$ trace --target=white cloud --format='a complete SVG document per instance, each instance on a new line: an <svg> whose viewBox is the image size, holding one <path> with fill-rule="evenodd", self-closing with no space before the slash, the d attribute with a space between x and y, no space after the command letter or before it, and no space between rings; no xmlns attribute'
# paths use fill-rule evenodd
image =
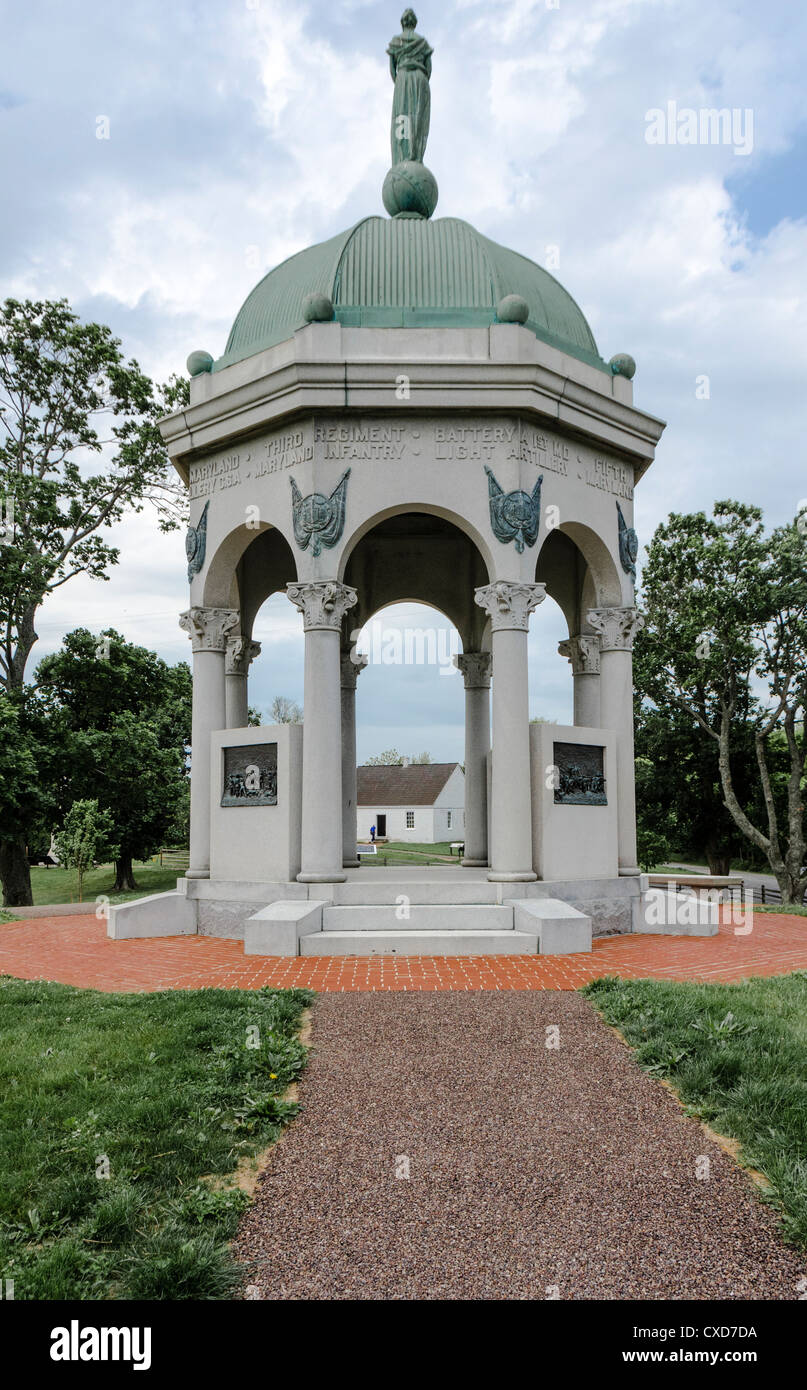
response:
<svg viewBox="0 0 807 1390"><path fill-rule="evenodd" d="M794 179L792 215L760 236L750 230L744 209L758 207L765 157L790 148L803 123L803 62L807 14L786 0L711 7L698 0L570 0L454 0L420 19L435 49L428 162L441 184L438 214L459 216L542 263L549 244L560 247L559 277L588 314L604 357L623 349L637 357L636 403L670 422L656 462L637 491L637 522L644 542L669 508L707 507L721 494L761 501L779 522L805 494L807 226ZM380 209L380 187L387 167L391 87L384 48L392 31L377 6L356 1L199 7L186 0L118 8L86 0L80 29L67 8L53 4L14 12L4 37L18 58L3 113L3 187L13 188L0 234L5 293L63 295L112 325L145 367L159 377L181 368L191 348L220 352L238 307L266 267ZM187 597L180 539L160 537L146 513L117 527L123 557L107 586L76 580L45 606L37 657L69 627L114 625L175 659L189 655L175 618ZM681 105L753 108L755 149L746 161L724 146L652 147L645 140L645 113L671 99ZM281 598L262 613L261 700L301 680L299 620ZM532 713L563 713L569 685L566 667L537 659ZM536 619L532 650L547 655L558 639L548 604ZM408 698L393 681L380 688L385 720L405 716ZM111 114L111 140L94 140L97 113ZM695 376L709 376L710 399L695 398Z"/></svg>

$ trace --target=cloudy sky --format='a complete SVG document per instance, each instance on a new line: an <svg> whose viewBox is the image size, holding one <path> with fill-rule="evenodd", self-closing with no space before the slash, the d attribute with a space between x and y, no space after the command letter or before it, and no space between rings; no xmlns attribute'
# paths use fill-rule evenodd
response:
<svg viewBox="0 0 807 1390"><path fill-rule="evenodd" d="M669 510L709 508L716 497L761 503L771 524L792 517L807 491L804 438L807 433L807 109L804 95L807 7L793 0L442 0L418 7L419 27L435 49L428 163L440 181L439 215L457 216L553 270L581 304L604 357L626 350L637 359L636 404L669 421L655 464L637 491L637 530L645 540ZM192 348L220 354L240 302L268 268L382 208L391 90L384 48L398 27L399 5L357 0L130 0L125 6L94 0L3 2L0 104L3 205L0 233L3 296L67 297L82 316L109 323L129 353L156 378L181 370ZM42 611L37 660L79 622L97 631L110 624L173 661L189 657L176 617L187 601L181 538L162 538L146 515L119 527L122 560L108 584L72 581ZM376 666L361 676L358 699L360 758L389 746L446 759L462 757L461 682L433 667ZM258 618L264 654L254 668L252 701L266 708L275 692L302 699L302 644L298 615L277 595ZM531 642L531 713L571 719L569 665L554 653L564 629L549 600L535 614ZM736 138L727 143L651 143L649 111L724 107L736 112ZM435 624L429 610L388 610L381 623Z"/></svg>

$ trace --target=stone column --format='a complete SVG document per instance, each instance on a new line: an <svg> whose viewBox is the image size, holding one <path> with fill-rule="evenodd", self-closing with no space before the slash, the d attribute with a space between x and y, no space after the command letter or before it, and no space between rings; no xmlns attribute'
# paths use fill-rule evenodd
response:
<svg viewBox="0 0 807 1390"><path fill-rule="evenodd" d="M342 757L342 827L343 867L357 867L360 862L355 855L357 835L357 778L355 701L356 683L358 676L368 663L368 656L348 650L341 652L341 717Z"/></svg>
<svg viewBox="0 0 807 1390"><path fill-rule="evenodd" d="M572 667L574 687L574 726L600 728L600 645L598 636L582 634L561 642L558 647L558 652L569 659Z"/></svg>
<svg viewBox="0 0 807 1390"><path fill-rule="evenodd" d="M332 580L287 585L287 597L303 614L305 635L304 704L301 871L297 878L302 882L339 882L345 879L342 862L342 755L340 683L340 635L343 615L358 602L356 590Z"/></svg>
<svg viewBox="0 0 807 1390"><path fill-rule="evenodd" d="M491 792L490 881L534 881L533 863L528 695L528 628L530 612L546 597L545 585L500 581L475 589L475 602L490 615L492 630L493 688L493 747Z"/></svg>
<svg viewBox="0 0 807 1390"><path fill-rule="evenodd" d="M225 661L226 714L226 728L242 728L248 725L248 689L247 680L248 670L252 660L260 654L261 648L260 643L248 639L240 635L235 635L228 638Z"/></svg>
<svg viewBox="0 0 807 1390"><path fill-rule="evenodd" d="M191 638L193 659L192 736L190 836L190 858L186 878L208 878L210 873L211 733L226 728L225 672L225 652L228 638L240 624L239 610L207 607L192 607L180 616L179 625Z"/></svg>
<svg viewBox="0 0 807 1390"><path fill-rule="evenodd" d="M617 735L617 802L619 875L635 875L640 872L637 862L635 796L632 649L634 636L644 622L634 607L607 607L589 610L587 620L599 635L600 649L600 727L615 731Z"/></svg>
<svg viewBox="0 0 807 1390"><path fill-rule="evenodd" d="M488 866L487 807L487 767L490 748L490 691L492 658L490 652L470 652L455 657L455 663L463 675L465 686L465 826L464 830L465 852L462 863L469 867Z"/></svg>

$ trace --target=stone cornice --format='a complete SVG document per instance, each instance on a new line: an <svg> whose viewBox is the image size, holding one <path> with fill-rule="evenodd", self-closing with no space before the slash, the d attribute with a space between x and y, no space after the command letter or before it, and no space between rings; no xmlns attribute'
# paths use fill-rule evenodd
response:
<svg viewBox="0 0 807 1390"><path fill-rule="evenodd" d="M313 360L258 354L252 366L262 373L249 380L244 362L206 378L203 395L185 410L163 420L160 427L172 461L185 479L192 456L268 428L279 427L289 418L308 413L351 411L400 414L407 411L511 412L564 429L616 451L634 464L639 477L652 460L664 423L611 393L612 378L578 364L579 379L563 372L570 359L544 349L557 368L539 361L505 360L479 355L461 358L401 356ZM410 397L406 404L395 396L395 378L402 373L409 378ZM605 390L594 389L601 379ZM419 330L406 330L419 337Z"/></svg>

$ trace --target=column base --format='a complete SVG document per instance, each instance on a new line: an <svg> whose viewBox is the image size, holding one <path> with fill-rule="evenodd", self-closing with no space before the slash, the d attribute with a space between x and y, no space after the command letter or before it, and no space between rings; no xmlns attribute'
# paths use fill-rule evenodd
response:
<svg viewBox="0 0 807 1390"><path fill-rule="evenodd" d="M205 869L194 869L190 868L185 871L184 877L188 879L210 879L210 872L209 868Z"/></svg>
<svg viewBox="0 0 807 1390"><path fill-rule="evenodd" d="M343 868L353 868L361 866L361 861L357 858L352 859L343 860Z"/></svg>
<svg viewBox="0 0 807 1390"><path fill-rule="evenodd" d="M462 867L481 867L488 868L488 858L482 859L463 857L461 861Z"/></svg>
<svg viewBox="0 0 807 1390"><path fill-rule="evenodd" d="M491 870L487 876L488 881L495 882L518 882L537 881L538 876L535 872L529 871L495 871Z"/></svg>
<svg viewBox="0 0 807 1390"><path fill-rule="evenodd" d="M332 883L343 882L347 879L344 873L336 872L312 873L300 872L296 877L298 882L305 883Z"/></svg>
<svg viewBox="0 0 807 1390"><path fill-rule="evenodd" d="M640 876L642 871L638 866L632 867L624 867L620 866L618 870L618 874L620 877L625 876Z"/></svg>

